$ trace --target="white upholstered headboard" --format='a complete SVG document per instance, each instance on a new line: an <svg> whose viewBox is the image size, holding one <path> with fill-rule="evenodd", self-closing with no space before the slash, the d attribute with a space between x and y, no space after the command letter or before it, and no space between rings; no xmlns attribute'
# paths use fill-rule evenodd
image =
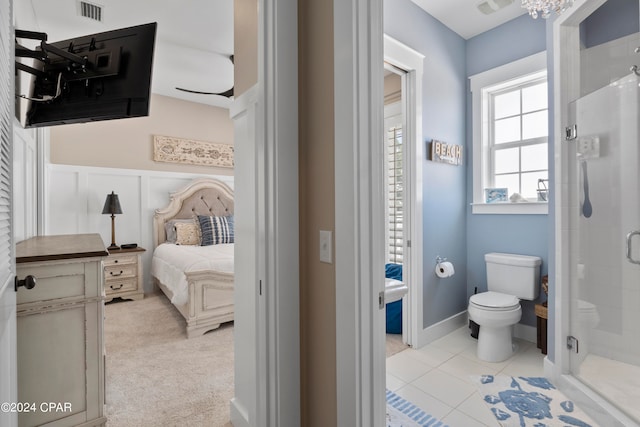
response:
<svg viewBox="0 0 640 427"><path fill-rule="evenodd" d="M188 186L169 195L169 204L164 208L156 210L154 216L154 248L166 241L165 223L170 220L175 219L185 219L194 218L198 215L207 215L224 216L233 215L234 211L234 199L233 190L223 182L212 178L199 178L192 181Z"/></svg>

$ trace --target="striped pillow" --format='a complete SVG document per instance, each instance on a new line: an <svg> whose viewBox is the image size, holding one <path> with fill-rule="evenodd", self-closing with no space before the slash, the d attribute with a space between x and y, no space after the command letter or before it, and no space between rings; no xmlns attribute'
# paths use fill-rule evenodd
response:
<svg viewBox="0 0 640 427"><path fill-rule="evenodd" d="M201 236L201 245L203 246L230 243L234 243L234 219L233 215L229 216L202 216L198 215L198 220L200 224Z"/></svg>

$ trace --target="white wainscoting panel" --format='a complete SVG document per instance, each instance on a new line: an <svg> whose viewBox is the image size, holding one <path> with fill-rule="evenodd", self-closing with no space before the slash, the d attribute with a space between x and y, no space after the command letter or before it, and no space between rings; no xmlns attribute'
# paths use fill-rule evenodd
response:
<svg viewBox="0 0 640 427"><path fill-rule="evenodd" d="M169 194L187 186L193 179L204 176L217 178L233 188L234 176L228 176L201 174L191 174L137 170L50 164L47 166L48 184L47 210L48 216L45 220L45 235L85 233L100 233L106 246L111 244L111 222L110 215L101 215L106 196L113 191L118 195L123 213L115 217L116 244L136 243L148 251L143 254L144 289L146 294L154 291L150 271L153 248L153 217L155 210L166 206L169 201Z"/></svg>
<svg viewBox="0 0 640 427"><path fill-rule="evenodd" d="M37 148L36 132L32 129L23 129L15 120L13 131L13 169L13 224L14 238L16 242L30 238L37 234Z"/></svg>

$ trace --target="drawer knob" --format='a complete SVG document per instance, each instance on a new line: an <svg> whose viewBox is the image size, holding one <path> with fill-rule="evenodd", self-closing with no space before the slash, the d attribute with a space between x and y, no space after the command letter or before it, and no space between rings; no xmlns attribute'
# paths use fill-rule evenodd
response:
<svg viewBox="0 0 640 427"><path fill-rule="evenodd" d="M121 276L123 273L122 269L119 273L110 272L110 275L114 277Z"/></svg>
<svg viewBox="0 0 640 427"><path fill-rule="evenodd" d="M122 288L124 284L120 284L117 288L113 286L115 285L110 285L110 288L113 290L118 290Z"/></svg>
<svg viewBox="0 0 640 427"><path fill-rule="evenodd" d="M20 280L16 277L15 276L14 284L14 288L17 293L19 287L24 287L29 290L34 288L36 284L36 278L32 275L27 275L24 279Z"/></svg>

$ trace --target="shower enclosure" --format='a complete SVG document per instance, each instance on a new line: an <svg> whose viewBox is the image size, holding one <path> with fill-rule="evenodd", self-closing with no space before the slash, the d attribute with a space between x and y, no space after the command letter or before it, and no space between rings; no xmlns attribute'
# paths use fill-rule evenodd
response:
<svg viewBox="0 0 640 427"><path fill-rule="evenodd" d="M604 0L576 0L571 8L553 22L554 48L554 119L555 123L553 187L555 238L553 298L549 303L554 336L550 356L545 362L545 373L600 425L610 427L640 426L640 293L640 78L636 65L640 67L640 1Z"/></svg>
<svg viewBox="0 0 640 427"><path fill-rule="evenodd" d="M566 345L571 348L569 359L569 369L572 375L640 425L640 290L640 110L640 78L634 71L625 76L572 102L569 115L574 120L568 131L569 178L570 212L570 253L569 257L570 281L569 334Z"/></svg>

